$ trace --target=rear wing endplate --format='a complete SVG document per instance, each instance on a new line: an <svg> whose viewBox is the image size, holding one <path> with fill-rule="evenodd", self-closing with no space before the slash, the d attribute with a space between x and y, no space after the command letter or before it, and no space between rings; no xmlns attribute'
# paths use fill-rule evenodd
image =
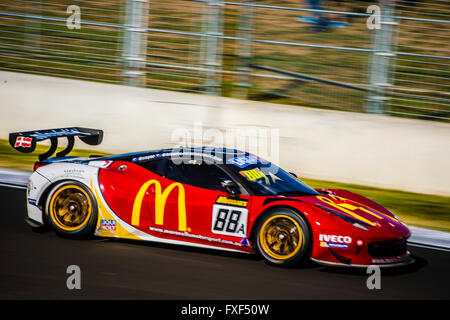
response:
<svg viewBox="0 0 450 320"><path fill-rule="evenodd" d="M91 145L98 145L102 142L103 136L103 130L75 127L70 128L65 128L41 130L22 132L9 133L9 142L12 147L18 151L25 153L29 153L35 150L37 142L50 139L51 143L50 149L46 152L38 156L40 161L42 161L53 155L57 149L58 145L58 137L66 137L68 141L65 149L57 153L55 157L65 157L73 148L76 135L85 143Z"/></svg>

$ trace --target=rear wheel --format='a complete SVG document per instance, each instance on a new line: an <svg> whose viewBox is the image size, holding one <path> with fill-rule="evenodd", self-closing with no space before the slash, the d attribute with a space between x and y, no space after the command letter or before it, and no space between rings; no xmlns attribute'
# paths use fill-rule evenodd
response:
<svg viewBox="0 0 450 320"><path fill-rule="evenodd" d="M256 239L257 247L259 252L268 263L283 266L289 266L297 264L309 256L311 244L309 227L304 219L296 211L286 208L278 208L267 213L266 215L258 224Z"/></svg>
<svg viewBox="0 0 450 320"><path fill-rule="evenodd" d="M47 199L46 208L46 217L52 227L60 235L75 238L82 238L92 236L97 222L97 209L95 200L89 189L81 183L74 181L67 181L57 185L51 190Z"/></svg>

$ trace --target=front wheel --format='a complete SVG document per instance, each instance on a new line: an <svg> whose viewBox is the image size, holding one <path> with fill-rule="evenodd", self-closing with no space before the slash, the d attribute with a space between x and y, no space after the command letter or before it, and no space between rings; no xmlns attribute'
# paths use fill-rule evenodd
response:
<svg viewBox="0 0 450 320"><path fill-rule="evenodd" d="M46 204L46 217L48 222L58 234L66 237L81 238L92 236L97 222L97 209L95 200L89 189L81 183L74 181L67 181L56 185L50 192Z"/></svg>
<svg viewBox="0 0 450 320"><path fill-rule="evenodd" d="M291 209L285 208L278 208L267 213L265 217L258 223L256 237L257 249L264 259L271 264L282 266L291 266L299 263L303 260L308 257L311 246L311 239L309 228L305 220L298 213Z"/></svg>

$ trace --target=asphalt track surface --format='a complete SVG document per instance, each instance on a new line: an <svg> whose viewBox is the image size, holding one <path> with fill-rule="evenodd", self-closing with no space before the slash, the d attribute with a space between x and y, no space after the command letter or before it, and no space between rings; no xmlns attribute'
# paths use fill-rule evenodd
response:
<svg viewBox="0 0 450 320"><path fill-rule="evenodd" d="M381 290L369 290L366 285L368 276L364 270L323 267L312 262L297 268L276 268L251 255L228 253L210 250L157 244L96 238L89 240L72 240L59 237L53 232L37 233L32 231L24 221L26 213L25 200L25 190L0 187L0 299L205 299L245 300L286 299L292 300L301 299L450 299L450 252L414 247L409 248L417 262L411 266L395 269L381 269ZM81 269L81 290L68 290L66 284L68 275L66 271L69 265L78 265Z"/></svg>

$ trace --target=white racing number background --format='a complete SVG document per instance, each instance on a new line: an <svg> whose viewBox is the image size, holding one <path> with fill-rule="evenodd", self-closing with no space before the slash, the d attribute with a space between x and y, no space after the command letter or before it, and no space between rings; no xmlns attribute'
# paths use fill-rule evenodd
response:
<svg viewBox="0 0 450 320"><path fill-rule="evenodd" d="M240 207L216 204L213 206L212 219L212 224L211 229L212 233L233 236L246 237L248 209Z"/></svg>

